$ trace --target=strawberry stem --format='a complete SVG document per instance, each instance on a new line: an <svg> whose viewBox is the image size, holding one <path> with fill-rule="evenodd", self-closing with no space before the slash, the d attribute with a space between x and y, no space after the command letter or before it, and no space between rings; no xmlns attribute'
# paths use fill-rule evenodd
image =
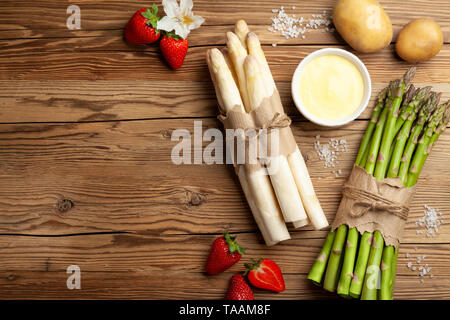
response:
<svg viewBox="0 0 450 320"><path fill-rule="evenodd" d="M159 30L157 28L157 22L162 18L157 16L158 11L158 7L156 4L152 4L152 9L148 9L140 14L149 21L146 22L146 23L155 29L155 33L158 34L159 32Z"/></svg>
<svg viewBox="0 0 450 320"><path fill-rule="evenodd" d="M259 268L261 263L263 259L264 258L260 258L257 262L255 259L251 259L252 263L245 263L244 265L246 269L245 273L244 271L244 276L246 276L251 270L255 270Z"/></svg>
<svg viewBox="0 0 450 320"><path fill-rule="evenodd" d="M236 237L232 237L226 232L225 231L224 236L225 240L229 247L229 251L231 254L237 251L239 254L243 254L245 253L245 249L240 245L237 242L233 241L237 238Z"/></svg>
<svg viewBox="0 0 450 320"><path fill-rule="evenodd" d="M164 32L167 37L170 38L175 38L173 39L177 41L181 39L184 39L182 38L178 35L177 34L172 32L166 32L168 31Z"/></svg>

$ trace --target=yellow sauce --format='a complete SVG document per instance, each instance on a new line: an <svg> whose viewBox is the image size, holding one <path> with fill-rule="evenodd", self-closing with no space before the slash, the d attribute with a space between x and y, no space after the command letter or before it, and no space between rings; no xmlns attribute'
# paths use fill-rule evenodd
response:
<svg viewBox="0 0 450 320"><path fill-rule="evenodd" d="M303 105L311 114L323 120L332 121L339 121L347 119L354 114L359 107L363 98L364 92L364 84L362 76L357 67L348 60L342 57L334 55L320 56L307 63L300 76L299 87L300 97Z"/></svg>

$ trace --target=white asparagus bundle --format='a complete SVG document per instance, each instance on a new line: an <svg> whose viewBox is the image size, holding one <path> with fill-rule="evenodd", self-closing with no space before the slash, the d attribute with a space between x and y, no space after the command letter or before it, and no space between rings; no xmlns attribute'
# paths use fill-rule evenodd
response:
<svg viewBox="0 0 450 320"><path fill-rule="evenodd" d="M300 195L297 189L296 184L288 163L286 157L282 155L274 157L269 157L270 165L273 168L270 170L270 179L286 222L294 222L301 226L308 224L308 219L302 203ZM251 112L260 106L264 98L269 97L266 93L265 87L257 59L249 54L245 59L244 66L246 78L249 101L247 112Z"/></svg>
<svg viewBox="0 0 450 320"><path fill-rule="evenodd" d="M328 223L315 193L304 160L297 145L295 151L287 155L269 156L269 178L264 168L253 170L248 170L243 166L235 166L235 170L251 210L265 240L268 246L290 238L284 222L293 222L295 228L306 225L311 221L316 230L327 227ZM235 33L227 32L227 48L223 49L222 53L216 49L209 50L207 54L207 60L219 104L223 113L227 113L239 106L238 112L247 113L257 109L262 105L262 101L273 96L276 91L276 86L266 59L258 38L254 33L250 33L246 22L240 19L235 26ZM283 114L281 102L275 107Z"/></svg>
<svg viewBox="0 0 450 320"><path fill-rule="evenodd" d="M294 178L305 209L311 222L316 230L319 230L325 228L329 225L325 215L321 207L318 199L315 193L306 165L299 149L297 145L296 150L287 157L292 174ZM256 57L260 66L268 96L272 95L276 87L273 77L258 38L255 33L248 33L247 40L247 45L250 55ZM244 30L248 30L245 21L241 20L236 23L236 28ZM294 222L295 227L301 227L303 223Z"/></svg>
<svg viewBox="0 0 450 320"><path fill-rule="evenodd" d="M238 37L233 32L227 32L227 45L232 63L236 72L241 95L244 99L244 106L247 112L251 112L260 106L264 98L272 96L273 90L267 87L274 86L270 83L264 83L265 76L261 73L260 66L256 57L248 54L247 50L243 47L241 42ZM308 224L308 219L305 211L287 160L285 156L278 156L270 159L271 165L276 168L270 176L273 188L277 197L285 222L295 222L299 227ZM246 24L241 20L236 25L237 31L243 38L252 39L247 37L248 28L245 28ZM247 48L251 51L253 42L247 41Z"/></svg>
<svg viewBox="0 0 450 320"><path fill-rule="evenodd" d="M291 238L281 215L280 209L277 202L268 177L262 172L252 172L246 173L243 166L235 167L235 168L248 203L257 224L267 245L272 245ZM215 88L218 101L222 109L227 112L237 105L242 107L242 112L245 112L239 92L225 57L216 49L212 49L207 52L207 61Z"/></svg>

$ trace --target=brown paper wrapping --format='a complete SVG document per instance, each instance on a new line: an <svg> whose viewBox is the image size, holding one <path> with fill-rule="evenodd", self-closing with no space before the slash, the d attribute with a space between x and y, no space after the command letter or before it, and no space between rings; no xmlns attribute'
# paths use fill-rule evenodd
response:
<svg viewBox="0 0 450 320"><path fill-rule="evenodd" d="M267 129L267 155L274 157L278 155L283 155L287 156L296 150L297 145L290 128L291 119L284 113L278 91L276 89L271 97L264 98L259 107L248 113L242 112L242 106L237 105L232 110L225 114L221 113L218 118L223 124L226 129L243 129L244 131L252 129L254 130ZM246 139L245 150L245 165L247 170L254 171L261 169L261 164L250 164L248 160L249 149L248 139ZM271 130L278 130L278 153L271 149ZM237 163L235 158L233 163ZM236 152L233 153L236 157Z"/></svg>
<svg viewBox="0 0 450 320"><path fill-rule="evenodd" d="M365 232L373 232L378 229L383 236L386 245L392 245L397 248L400 242L402 232L404 228L409 210L409 205L415 193L415 187L409 188L405 188L399 178L387 178L380 181L376 179L362 168L355 165L343 189L343 195L335 218L331 227L333 231L342 224L346 224L351 228L356 227L361 234Z"/></svg>

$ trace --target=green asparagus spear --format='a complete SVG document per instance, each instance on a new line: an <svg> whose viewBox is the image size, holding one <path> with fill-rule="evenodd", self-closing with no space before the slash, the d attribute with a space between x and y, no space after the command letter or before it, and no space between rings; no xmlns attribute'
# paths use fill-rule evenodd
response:
<svg viewBox="0 0 450 320"><path fill-rule="evenodd" d="M381 266L381 275L380 296L380 300L391 300L391 292L392 270L392 263L394 256L395 251L393 246L386 246L383 250Z"/></svg>
<svg viewBox="0 0 450 320"><path fill-rule="evenodd" d="M363 288L361 296L361 300L377 300L377 288L379 275L379 271L383 250L384 241L382 236L380 232L376 230L373 237L372 244L370 250L368 263L365 276Z"/></svg>
<svg viewBox="0 0 450 320"><path fill-rule="evenodd" d="M390 300L394 299L393 298L393 293L395 284L396 274L396 270L398 258L399 249L398 247L395 251L394 256L392 262L392 268L390 284Z"/></svg>
<svg viewBox="0 0 450 320"><path fill-rule="evenodd" d="M355 298L359 298L362 290L363 282L366 269L368 261L370 250L371 245L373 237L373 233L365 232L361 237L356 264L354 270L349 292L351 297Z"/></svg>
<svg viewBox="0 0 450 320"><path fill-rule="evenodd" d="M347 297L349 296L349 291L354 269L356 256L359 237L359 231L355 228L351 228L348 232L347 240L346 245L344 256L343 264L337 289L337 293L342 296Z"/></svg>
<svg viewBox="0 0 450 320"><path fill-rule="evenodd" d="M308 279L312 280L316 284L320 285L322 281L323 275L325 271L330 254L332 246L335 237L336 231L330 231L321 250L310 271L308 275Z"/></svg>
<svg viewBox="0 0 450 320"><path fill-rule="evenodd" d="M347 225L340 225L336 231L336 235L332 246L332 250L329 259L324 281L323 288L328 291L333 292L335 291L337 284L338 277L339 273L339 268L341 263L342 253L343 250L348 228Z"/></svg>
<svg viewBox="0 0 450 320"><path fill-rule="evenodd" d="M365 169L367 173L372 174L375 168L376 159L380 145L380 143L384 128L386 120L390 106L393 102L393 94L396 87L401 83L397 80L390 83L387 95L388 95L385 101L385 106L382 111L375 128L375 130L370 141L368 157L366 162Z"/></svg>
<svg viewBox="0 0 450 320"><path fill-rule="evenodd" d="M415 93L415 88L413 84L410 84L408 88L404 94L402 102L398 112L398 117L395 126L394 132L395 132L394 136L396 135L402 126L404 121L408 118L412 111L410 104Z"/></svg>
<svg viewBox="0 0 450 320"><path fill-rule="evenodd" d="M376 105L372 113L371 119L362 139L355 163L356 164L362 166L362 160L364 156L368 149L368 147L377 123L381 112L384 106L384 102L386 97L388 87L382 90L378 96L377 99Z"/></svg>

